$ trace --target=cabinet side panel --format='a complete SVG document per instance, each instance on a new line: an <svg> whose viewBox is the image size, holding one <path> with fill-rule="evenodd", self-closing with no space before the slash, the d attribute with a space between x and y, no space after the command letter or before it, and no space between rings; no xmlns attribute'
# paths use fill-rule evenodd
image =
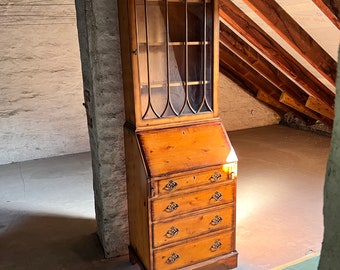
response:
<svg viewBox="0 0 340 270"><path fill-rule="evenodd" d="M213 25L214 30L213 47L213 75L214 99L213 97L214 117L215 117L219 116L219 112L218 95L219 88L218 84L219 80L219 2L218 0L214 0L213 2L214 6Z"/></svg>
<svg viewBox="0 0 340 270"><path fill-rule="evenodd" d="M133 35L134 31L132 30L134 26L133 23L133 18L134 14L133 11L132 1L122 0L118 0L119 21L119 25L121 46L121 57L122 65L124 90L125 108L125 116L127 121L131 123L135 123L134 89L133 56L133 48L134 39Z"/></svg>
<svg viewBox="0 0 340 270"><path fill-rule="evenodd" d="M135 132L125 127L124 131L125 135L126 166L127 172L127 182L128 204L129 219L130 239L130 244L136 254L137 254L138 258L147 269L150 269L150 252L149 237L147 193L147 179L143 162L136 139Z"/></svg>

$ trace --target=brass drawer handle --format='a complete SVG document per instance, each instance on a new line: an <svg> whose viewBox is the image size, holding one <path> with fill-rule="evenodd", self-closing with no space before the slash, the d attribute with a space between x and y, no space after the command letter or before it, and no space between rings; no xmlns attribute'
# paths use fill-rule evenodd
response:
<svg viewBox="0 0 340 270"><path fill-rule="evenodd" d="M223 196L223 194L217 191L211 196L213 197L210 197L216 201L222 200Z"/></svg>
<svg viewBox="0 0 340 270"><path fill-rule="evenodd" d="M222 244L219 240L215 240L213 244L210 248L211 251L214 252L220 249L222 245Z"/></svg>
<svg viewBox="0 0 340 270"><path fill-rule="evenodd" d="M175 262L176 260L180 258L180 256L176 253L172 253L170 257L168 258L166 262L167 264L171 264Z"/></svg>
<svg viewBox="0 0 340 270"><path fill-rule="evenodd" d="M219 172L215 171L213 175L211 175L210 180L211 182L215 182L219 180L222 176Z"/></svg>
<svg viewBox="0 0 340 270"><path fill-rule="evenodd" d="M173 202L172 202L166 207L165 211L170 212L172 212L176 210L179 206L177 203Z"/></svg>
<svg viewBox="0 0 340 270"><path fill-rule="evenodd" d="M175 190L178 185L178 183L172 180L171 180L166 184L167 185L163 188L168 191L172 191Z"/></svg>
<svg viewBox="0 0 340 270"><path fill-rule="evenodd" d="M215 226L222 222L223 219L221 219L223 218L217 215L211 220L210 224Z"/></svg>
<svg viewBox="0 0 340 270"><path fill-rule="evenodd" d="M171 238L177 235L179 231L179 229L173 226L167 231L166 236L169 238Z"/></svg>

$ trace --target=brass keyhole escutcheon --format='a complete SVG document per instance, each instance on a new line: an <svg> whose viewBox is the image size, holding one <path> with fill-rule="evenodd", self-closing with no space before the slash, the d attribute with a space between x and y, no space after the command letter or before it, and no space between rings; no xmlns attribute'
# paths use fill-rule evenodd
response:
<svg viewBox="0 0 340 270"><path fill-rule="evenodd" d="M217 215L211 220L210 224L215 226L222 222L223 219L221 219L223 218Z"/></svg>
<svg viewBox="0 0 340 270"><path fill-rule="evenodd" d="M223 196L223 194L217 191L211 196L213 197L210 197L216 201L218 201L222 200Z"/></svg>
<svg viewBox="0 0 340 270"><path fill-rule="evenodd" d="M215 240L213 244L210 248L211 251L214 252L220 249L222 245L222 244L219 240Z"/></svg>
<svg viewBox="0 0 340 270"><path fill-rule="evenodd" d="M215 171L213 175L212 174L210 178L209 178L211 182L217 182L222 176L222 174L216 171Z"/></svg>
<svg viewBox="0 0 340 270"><path fill-rule="evenodd" d="M181 257L176 253L172 253L170 257L168 258L166 262L167 264L171 264L173 263Z"/></svg>
<svg viewBox="0 0 340 270"><path fill-rule="evenodd" d="M180 206L176 203L174 202L172 202L166 207L165 211L169 212L169 213L174 211Z"/></svg>
<svg viewBox="0 0 340 270"><path fill-rule="evenodd" d="M164 188L165 190L170 191L171 191L175 190L178 185L178 183L173 180L169 180L169 181Z"/></svg>
<svg viewBox="0 0 340 270"><path fill-rule="evenodd" d="M167 231L166 236L169 238L171 238L177 235L179 231L179 229L174 226L173 226Z"/></svg>

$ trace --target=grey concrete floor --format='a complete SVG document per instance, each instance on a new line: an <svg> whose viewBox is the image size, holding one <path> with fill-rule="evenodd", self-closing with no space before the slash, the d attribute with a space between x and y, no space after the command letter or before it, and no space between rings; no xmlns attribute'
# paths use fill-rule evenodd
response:
<svg viewBox="0 0 340 270"><path fill-rule="evenodd" d="M320 252L323 231L322 208L322 197L324 178L330 142L330 138L281 126L270 126L228 133L238 155L239 161L237 204L237 249L240 253L238 270L266 270L299 258L310 252ZM92 184L90 153L80 154L30 161L0 166L0 270L22 269L29 270L52 269L100 269L139 270L137 265L131 266L126 256L109 260L103 259L103 253L95 233L96 228Z"/></svg>

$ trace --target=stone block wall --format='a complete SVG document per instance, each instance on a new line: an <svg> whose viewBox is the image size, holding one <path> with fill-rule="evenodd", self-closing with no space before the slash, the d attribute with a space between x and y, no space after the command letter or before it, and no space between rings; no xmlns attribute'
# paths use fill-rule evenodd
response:
<svg viewBox="0 0 340 270"><path fill-rule="evenodd" d="M77 19L79 40L81 55L85 105L87 109L87 115L91 149L96 217L98 228L98 233L106 258L127 254L128 234L128 229L124 148L123 132L124 118L124 110L119 30L117 5L117 1L105 0L76 0Z"/></svg>
<svg viewBox="0 0 340 270"><path fill-rule="evenodd" d="M88 151L89 147L86 122L85 110L83 106L82 87L74 1L70 0L48 0L40 1L16 0L1 1L0 10L0 111L0 164Z"/></svg>
<svg viewBox="0 0 340 270"><path fill-rule="evenodd" d="M330 151L326 171L324 191L324 205L323 209L324 221L324 235L318 270L330 270L339 268L340 263L340 259L339 255L340 251L340 210L340 144L340 85L340 48L339 46L338 58L336 87L335 110L335 116L332 135Z"/></svg>
<svg viewBox="0 0 340 270"><path fill-rule="evenodd" d="M237 84L232 81L227 77L220 73L219 80L219 104L220 116L227 131L237 130L277 124L280 122L281 118L278 114L248 94Z"/></svg>

